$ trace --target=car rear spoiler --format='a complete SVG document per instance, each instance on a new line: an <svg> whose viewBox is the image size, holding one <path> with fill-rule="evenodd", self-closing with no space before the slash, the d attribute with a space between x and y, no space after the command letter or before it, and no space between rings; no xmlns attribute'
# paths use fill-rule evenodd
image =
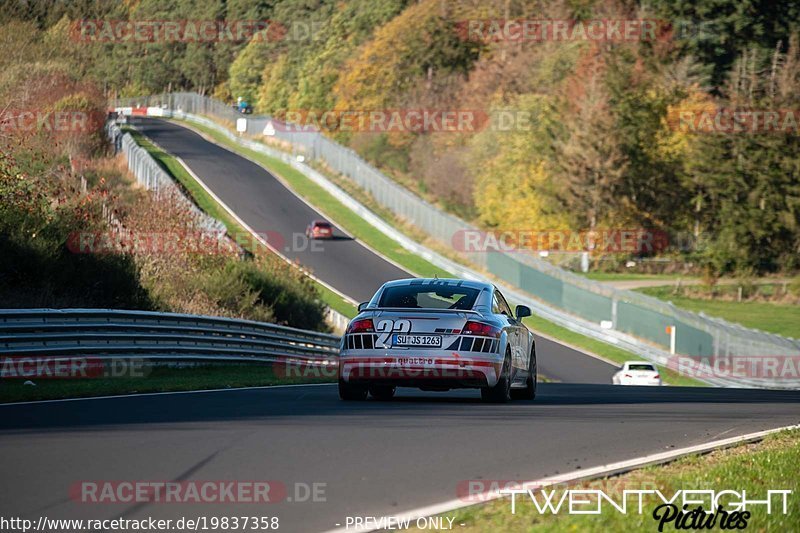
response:
<svg viewBox="0 0 800 533"><path fill-rule="evenodd" d="M371 308L365 308L362 312L372 311L379 312L391 312L414 313L432 313L467 314L481 316L480 312L472 310L449 309L427 308L417 308L395 307L375 307Z"/></svg>

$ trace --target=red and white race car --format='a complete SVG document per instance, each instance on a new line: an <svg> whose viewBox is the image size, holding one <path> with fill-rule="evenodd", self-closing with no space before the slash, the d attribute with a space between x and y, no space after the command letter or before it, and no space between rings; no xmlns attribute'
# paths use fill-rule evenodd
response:
<svg viewBox="0 0 800 533"><path fill-rule="evenodd" d="M414 387L429 391L444 391L456 388L480 388L483 401L505 402L511 399L531 399L535 398L537 378L535 345L533 335L522 322L522 318L531 314L527 306L517 306L514 314L499 290L490 283L452 279L407 279L385 283L369 301L359 305L359 313L350 323L342 340L339 364L339 393L342 400L365 400L368 394L377 399L387 400L393 397L398 386Z"/></svg>

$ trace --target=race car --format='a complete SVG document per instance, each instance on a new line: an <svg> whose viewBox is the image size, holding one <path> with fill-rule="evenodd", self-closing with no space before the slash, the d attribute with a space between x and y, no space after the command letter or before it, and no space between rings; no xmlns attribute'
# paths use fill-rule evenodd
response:
<svg viewBox="0 0 800 533"><path fill-rule="evenodd" d="M331 224L324 220L312 220L306 229L305 234L309 239L329 239L333 238L333 228Z"/></svg>
<svg viewBox="0 0 800 533"><path fill-rule="evenodd" d="M370 300L359 305L359 314L350 322L342 339L339 362L339 395L342 400L365 400L368 395L378 400L390 400L395 394L397 387L414 387L426 391L445 391L456 388L479 388L484 402L502 403L514 399L533 399L536 393L537 375L535 342L532 334L521 321L532 313L527 306L517 305L514 314L501 292L490 283L453 279L404 279L385 283Z"/></svg>
<svg viewBox="0 0 800 533"><path fill-rule="evenodd" d="M618 385L660 386L662 383L659 372L652 363L645 361L626 361L617 373L612 376L612 384Z"/></svg>

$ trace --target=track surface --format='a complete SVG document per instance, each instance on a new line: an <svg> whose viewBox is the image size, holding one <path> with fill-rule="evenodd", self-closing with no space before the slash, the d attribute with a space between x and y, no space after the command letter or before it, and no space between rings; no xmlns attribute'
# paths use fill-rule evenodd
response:
<svg viewBox="0 0 800 533"><path fill-rule="evenodd" d="M285 243L280 249L285 255L311 269L318 278L358 301L368 301L380 285L389 280L411 276L354 240L345 238L340 229L335 230L342 238L331 241L315 241L323 250L311 250L309 246L290 246L295 237L302 245L305 228L311 220L324 217L304 203L272 175L260 166L205 139L193 131L170 122L156 119L136 119L136 127L169 153L180 158L215 194L254 230L277 238ZM610 383L615 367L573 349L537 336L538 365L541 373L549 378L564 382L579 383Z"/></svg>
<svg viewBox="0 0 800 533"><path fill-rule="evenodd" d="M458 484L467 480L529 480L739 434L800 422L800 393L727 389L614 387L609 385L544 384L536 401L496 405L481 404L477 392L423 393L402 388L396 402L345 403L337 400L335 386L328 385L91 400L0 407L0 453L4 481L0 486L0 516L79 518L168 518L235 515L279 516L282 531L323 531L344 523L347 515L390 515L459 497ZM80 504L69 499L69 487L78 481L277 480L290 487L290 497L296 483L324 483L325 501L267 504Z"/></svg>

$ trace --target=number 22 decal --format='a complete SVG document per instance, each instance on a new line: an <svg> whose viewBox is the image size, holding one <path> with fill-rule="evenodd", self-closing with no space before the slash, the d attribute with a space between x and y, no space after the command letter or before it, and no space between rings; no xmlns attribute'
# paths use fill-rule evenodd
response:
<svg viewBox="0 0 800 533"><path fill-rule="evenodd" d="M385 319L379 321L376 326L376 330L379 334L378 339L378 345L382 345L384 347L389 347L392 334L397 333L406 333L411 331L411 321L402 319L398 320Z"/></svg>

